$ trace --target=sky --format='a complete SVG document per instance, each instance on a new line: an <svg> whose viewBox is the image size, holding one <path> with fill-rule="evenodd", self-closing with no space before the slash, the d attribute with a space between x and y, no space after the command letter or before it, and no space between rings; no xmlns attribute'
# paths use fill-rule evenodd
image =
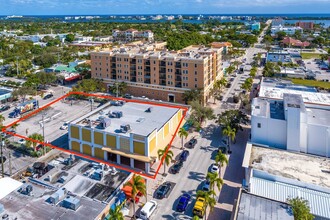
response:
<svg viewBox="0 0 330 220"><path fill-rule="evenodd" d="M94 15L127 14L275 14L298 13L330 13L330 0L0 0L0 15Z"/></svg>

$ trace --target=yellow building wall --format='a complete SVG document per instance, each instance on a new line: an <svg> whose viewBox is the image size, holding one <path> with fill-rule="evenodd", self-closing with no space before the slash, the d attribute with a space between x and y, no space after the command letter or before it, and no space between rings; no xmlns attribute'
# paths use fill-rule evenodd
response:
<svg viewBox="0 0 330 220"><path fill-rule="evenodd" d="M80 152L80 146L79 142L73 141L71 141L72 150L75 151Z"/></svg>
<svg viewBox="0 0 330 220"><path fill-rule="evenodd" d="M83 144L83 153L87 155L91 155L90 156L92 155L91 146L87 144Z"/></svg>
<svg viewBox="0 0 330 220"><path fill-rule="evenodd" d="M133 141L134 153L142 155L145 155L145 143L137 142L138 141Z"/></svg>
<svg viewBox="0 0 330 220"><path fill-rule="evenodd" d="M102 146L104 145L103 133L99 132L96 132L95 130L94 135L94 143Z"/></svg>
<svg viewBox="0 0 330 220"><path fill-rule="evenodd" d="M167 122L164 127L164 136L166 137L168 135L169 131L169 122Z"/></svg>
<svg viewBox="0 0 330 220"><path fill-rule="evenodd" d="M157 136L157 141L162 141L163 139L163 133L164 129L162 129L158 131Z"/></svg>
<svg viewBox="0 0 330 220"><path fill-rule="evenodd" d="M110 135L107 134L106 137L106 146L112 148L116 148L117 144L116 143L116 136Z"/></svg>
<svg viewBox="0 0 330 220"><path fill-rule="evenodd" d="M80 139L79 134L79 127L74 126L70 126L70 128L71 138Z"/></svg>
<svg viewBox="0 0 330 220"><path fill-rule="evenodd" d="M91 142L91 131L85 128L82 128L82 140L87 142Z"/></svg>
<svg viewBox="0 0 330 220"><path fill-rule="evenodd" d="M178 123L181 119L182 117L182 110L180 109L177 114L178 119Z"/></svg>
<svg viewBox="0 0 330 220"><path fill-rule="evenodd" d="M156 135L154 138L149 141L149 153L150 155L152 151L153 152L155 150L156 146Z"/></svg>
<svg viewBox="0 0 330 220"><path fill-rule="evenodd" d="M100 148L94 147L94 156L97 158L104 160L104 151Z"/></svg>

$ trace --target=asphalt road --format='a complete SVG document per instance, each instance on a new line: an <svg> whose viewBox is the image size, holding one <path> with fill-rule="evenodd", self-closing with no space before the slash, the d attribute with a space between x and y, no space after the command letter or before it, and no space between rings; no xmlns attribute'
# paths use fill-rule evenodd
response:
<svg viewBox="0 0 330 220"><path fill-rule="evenodd" d="M194 149L190 149L190 155L188 159L185 163L179 174L168 174L163 180L177 183L167 198L160 200L155 199L158 203L158 207L152 217L152 219L189 219L188 216L192 216L192 212L193 206L196 200L196 191L201 189L202 185L210 166L214 161L214 154L222 139L221 130L218 125L216 125L214 121L208 121L204 127L202 135L198 136L198 142ZM213 213L208 219L229 219L234 201L237 198L239 187L242 182L244 175L241 165L244 152L244 147L246 143L249 132L249 127L242 132L238 132L239 141L232 147L239 149L231 156L229 166L232 169L225 171L224 180L226 184L223 188L227 191L226 193L221 191L220 198L217 198L218 203ZM245 72L242 74L238 74L232 82L232 86L224 91L223 102L218 102L214 104L210 101L209 105L214 109L214 113L217 114L222 112L224 108L221 106L225 105L237 108L238 106L226 103L229 97L240 91L240 86L244 80L244 79L248 77L249 72ZM194 196L187 209L184 213L179 213L175 211L178 199L183 193L189 193ZM253 54L265 51L262 49L252 47L247 49L245 55L239 59L243 60L245 57L248 64L253 61ZM258 39L260 44L262 39ZM230 79L232 76L228 76ZM223 214L223 217L219 217Z"/></svg>

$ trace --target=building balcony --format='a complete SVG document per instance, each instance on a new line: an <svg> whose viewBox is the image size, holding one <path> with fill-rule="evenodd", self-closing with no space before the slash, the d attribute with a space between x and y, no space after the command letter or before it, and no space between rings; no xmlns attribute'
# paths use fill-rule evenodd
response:
<svg viewBox="0 0 330 220"><path fill-rule="evenodd" d="M182 87L182 84L181 83L177 83L176 82L175 87L180 88Z"/></svg>

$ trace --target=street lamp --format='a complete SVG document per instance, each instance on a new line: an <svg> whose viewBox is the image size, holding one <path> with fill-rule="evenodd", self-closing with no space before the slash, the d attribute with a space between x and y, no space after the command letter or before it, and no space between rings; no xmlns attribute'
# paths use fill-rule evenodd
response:
<svg viewBox="0 0 330 220"><path fill-rule="evenodd" d="M44 128L45 130L44 122L44 118L47 114L48 113L43 113L42 116L42 125L41 123L42 130L43 142L45 142L45 133ZM45 147L43 144L43 156L45 153Z"/></svg>

